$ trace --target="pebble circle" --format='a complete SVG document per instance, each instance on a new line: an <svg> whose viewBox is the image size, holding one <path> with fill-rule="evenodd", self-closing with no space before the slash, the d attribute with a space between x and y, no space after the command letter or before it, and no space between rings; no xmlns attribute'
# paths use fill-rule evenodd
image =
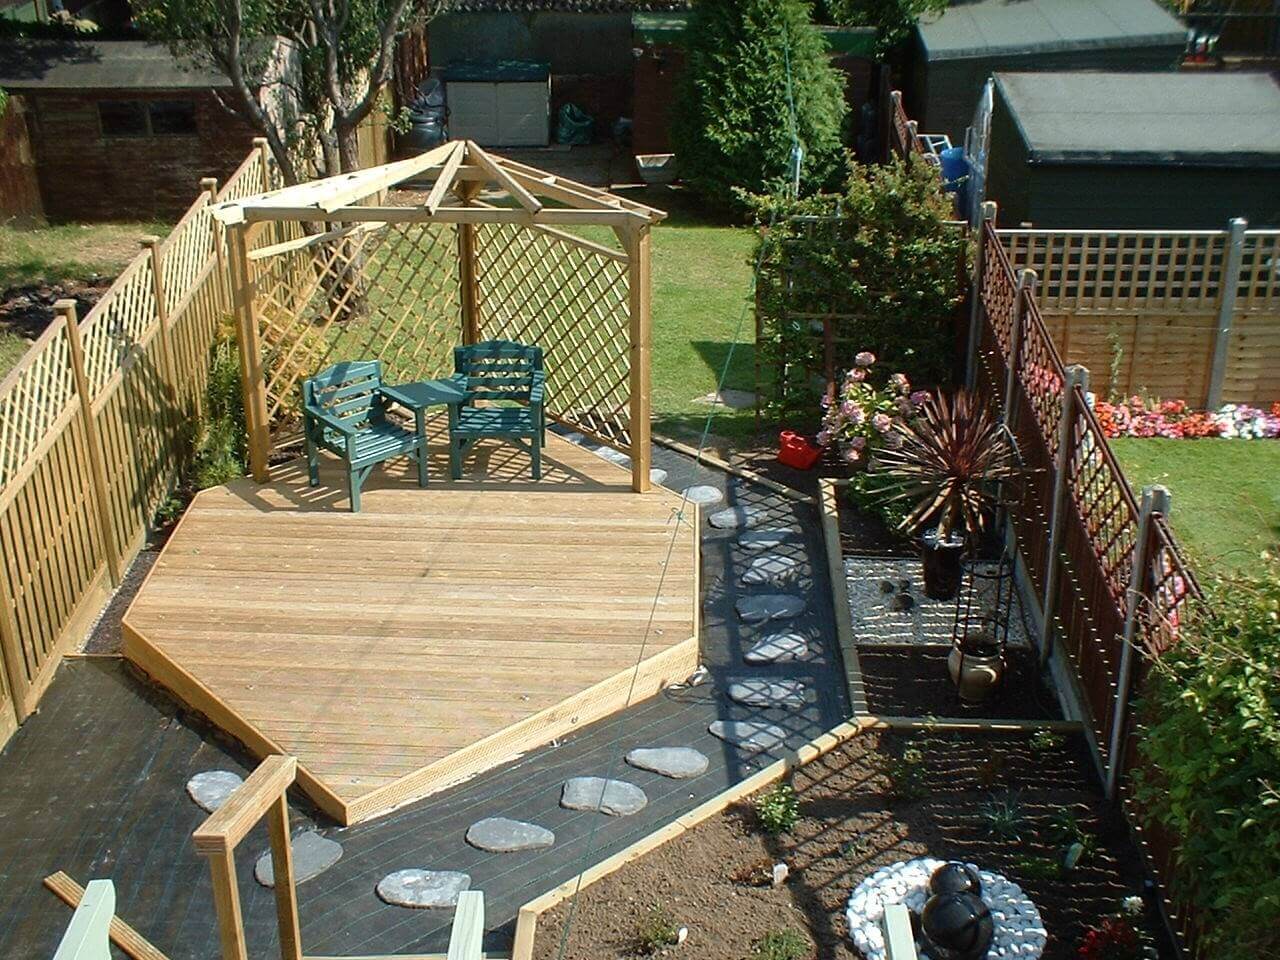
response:
<svg viewBox="0 0 1280 960"><path fill-rule="evenodd" d="M851 939L866 960L885 960L886 952L881 922L886 904L903 903L914 915L920 912L928 898L928 882L932 872L948 861L931 858L921 858L897 863L878 869L855 887L847 903L846 916ZM982 883L982 898L991 910L996 931L987 957L1014 960L1034 960L1043 954L1048 936L1038 909L1019 886L1001 875L980 869L971 864L978 872ZM926 951L920 951L921 958L929 957Z"/></svg>

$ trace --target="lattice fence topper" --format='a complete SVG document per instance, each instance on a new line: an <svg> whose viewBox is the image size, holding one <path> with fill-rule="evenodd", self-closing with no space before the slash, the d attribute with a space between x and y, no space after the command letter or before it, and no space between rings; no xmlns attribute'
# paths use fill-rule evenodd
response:
<svg viewBox="0 0 1280 960"><path fill-rule="evenodd" d="M265 363L268 412L273 420L287 419L297 407L299 382L331 363L356 357L382 359L389 380L410 380L436 377L452 372L452 349L462 338L455 228L448 224L392 223L366 225L337 239L256 260L256 304Z"/></svg>
<svg viewBox="0 0 1280 960"><path fill-rule="evenodd" d="M510 225L485 224L477 227L477 276L479 287L479 330L481 339L505 339L543 345L546 359L548 412L607 442L623 448L630 446L629 401L630 346L628 269L624 255L615 257L562 240L552 234Z"/></svg>

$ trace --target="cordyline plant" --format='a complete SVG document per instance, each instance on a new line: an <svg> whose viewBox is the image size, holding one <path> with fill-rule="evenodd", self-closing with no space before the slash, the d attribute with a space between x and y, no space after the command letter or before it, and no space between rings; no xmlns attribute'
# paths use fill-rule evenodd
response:
<svg viewBox="0 0 1280 960"><path fill-rule="evenodd" d="M917 418L894 425L902 443L895 448L887 447L879 453L873 467L887 477L890 500L907 500L914 504L901 525L902 529L914 531L936 524L938 541L946 541L954 530L961 530L971 538L981 532L985 524L985 510L992 502L989 483L1015 478L1018 469L1009 437L980 396L962 389L952 397L937 391L922 405Z"/></svg>

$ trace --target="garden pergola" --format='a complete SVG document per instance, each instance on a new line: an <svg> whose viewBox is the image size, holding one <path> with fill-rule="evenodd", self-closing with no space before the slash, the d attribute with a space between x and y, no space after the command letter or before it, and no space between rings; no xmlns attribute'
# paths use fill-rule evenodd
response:
<svg viewBox="0 0 1280 960"><path fill-rule="evenodd" d="M543 347L548 369L548 413L554 420L630 455L634 491L648 490L650 458L650 227L666 216L662 211L487 152L471 141L452 141L412 159L223 202L213 212L224 228L242 373L251 470L259 482L267 480L273 430L293 418L299 380L334 360L379 357L398 381L450 373L454 345L504 338ZM388 191L411 182L423 192L391 195Z"/></svg>

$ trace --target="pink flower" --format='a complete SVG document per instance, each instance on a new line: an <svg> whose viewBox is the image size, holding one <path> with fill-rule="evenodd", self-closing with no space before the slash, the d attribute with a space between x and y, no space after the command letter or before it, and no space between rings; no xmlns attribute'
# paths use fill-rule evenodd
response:
<svg viewBox="0 0 1280 960"><path fill-rule="evenodd" d="M892 426L892 419L887 413L878 413L873 416L871 423L874 429L883 434L887 432Z"/></svg>
<svg viewBox="0 0 1280 960"><path fill-rule="evenodd" d="M869 351L860 351L855 357L855 364L860 367L867 367L873 365L876 361L875 355Z"/></svg>
<svg viewBox="0 0 1280 960"><path fill-rule="evenodd" d="M848 421L856 426L864 422L866 418L866 412L862 406L852 401L845 401L841 407L841 413Z"/></svg>
<svg viewBox="0 0 1280 960"><path fill-rule="evenodd" d="M867 376L867 371L861 367L856 367L849 372L848 381L855 383L859 383L865 381Z"/></svg>
<svg viewBox="0 0 1280 960"><path fill-rule="evenodd" d="M930 398L929 392L923 390L918 390L911 393L909 398L911 403L916 407L923 406Z"/></svg>
<svg viewBox="0 0 1280 960"><path fill-rule="evenodd" d="M863 450L868 442L865 436L855 436L849 440L849 446L856 450Z"/></svg>
<svg viewBox="0 0 1280 960"><path fill-rule="evenodd" d="M914 412L914 406L908 397L901 397L896 403L897 410L902 417L910 417Z"/></svg>
<svg viewBox="0 0 1280 960"><path fill-rule="evenodd" d="M900 393L907 394L910 390L910 384L908 379L903 373L896 373L890 377L888 383L891 388Z"/></svg>
<svg viewBox="0 0 1280 960"><path fill-rule="evenodd" d="M861 456L859 450L851 446L847 446L842 452L842 456L845 461L850 463L857 462Z"/></svg>
<svg viewBox="0 0 1280 960"><path fill-rule="evenodd" d="M833 432L829 429L825 427L819 431L816 437L817 444L824 447L829 446L833 438Z"/></svg>

